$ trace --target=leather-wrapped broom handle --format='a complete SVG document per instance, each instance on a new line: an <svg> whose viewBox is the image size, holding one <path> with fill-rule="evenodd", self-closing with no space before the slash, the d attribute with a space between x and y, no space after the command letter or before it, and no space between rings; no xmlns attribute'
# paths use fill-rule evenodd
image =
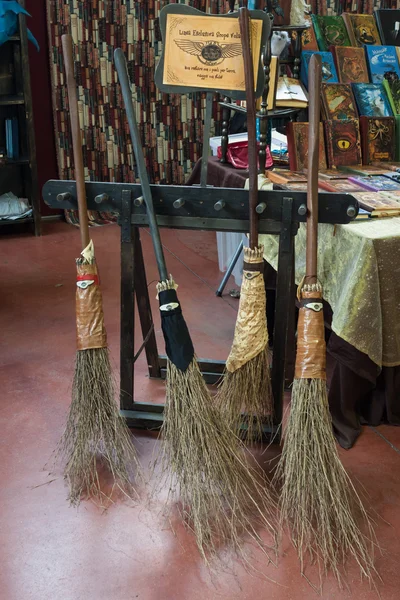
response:
<svg viewBox="0 0 400 600"><path fill-rule="evenodd" d="M140 140L140 136L136 120L128 71L125 56L121 48L117 48L114 53L114 60L122 92L128 124L141 186L149 222L149 226L156 258L159 273L160 281L166 281L168 278L168 274L163 250L157 221L155 216L152 195Z"/></svg>
<svg viewBox="0 0 400 600"><path fill-rule="evenodd" d="M320 110L320 100L322 77L322 64L321 57L314 54L311 58L309 65L308 83L309 95L309 118L308 163L307 200L307 221L306 256L306 272L305 283L312 284L317 282L317 260L318 238L318 186L319 152Z"/></svg>
<svg viewBox="0 0 400 600"><path fill-rule="evenodd" d="M65 33L62 37L62 46L63 50L64 64L67 86L71 129L75 174L78 205L80 233L81 235L82 251L86 248L90 242L86 195L81 133L79 119L75 77L74 72L73 45L72 36Z"/></svg>
<svg viewBox="0 0 400 600"><path fill-rule="evenodd" d="M249 10L245 7L239 8L239 20L244 63L246 98L248 142L249 183L249 219L250 227L249 246L253 249L258 246L258 215L256 211L258 200L258 180L256 126L255 96L253 63L250 44Z"/></svg>

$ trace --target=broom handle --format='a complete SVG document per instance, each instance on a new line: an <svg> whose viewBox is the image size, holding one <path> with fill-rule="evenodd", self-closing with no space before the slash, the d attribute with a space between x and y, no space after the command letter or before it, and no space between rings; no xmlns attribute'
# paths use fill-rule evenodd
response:
<svg viewBox="0 0 400 600"><path fill-rule="evenodd" d="M256 123L254 76L253 64L250 43L249 10L245 7L239 8L239 20L244 63L246 98L247 119L248 141L249 184L249 216L250 228L249 245L252 249L258 246L258 216L256 211L256 207L258 202L258 179L257 156Z"/></svg>
<svg viewBox="0 0 400 600"><path fill-rule="evenodd" d="M140 136L136 120L128 71L125 56L121 48L117 48L114 53L114 60L122 92L129 128L143 196L146 206L148 220L159 273L160 281L166 281L168 278L168 274L163 250L157 221L155 216L152 195L140 140Z"/></svg>
<svg viewBox="0 0 400 600"><path fill-rule="evenodd" d="M307 194L307 231L306 254L306 272L305 283L312 284L317 282L317 260L318 238L318 185L319 151L320 111L320 94L322 78L321 56L312 55L309 65L309 76L308 80L309 98L309 114L308 169Z"/></svg>
<svg viewBox="0 0 400 600"><path fill-rule="evenodd" d="M69 106L73 152L77 194L80 232L81 236L82 250L86 248L90 242L86 195L84 170L81 135L78 111L78 106L74 70L73 47L72 36L65 33L62 37L62 44L65 70L67 85Z"/></svg>

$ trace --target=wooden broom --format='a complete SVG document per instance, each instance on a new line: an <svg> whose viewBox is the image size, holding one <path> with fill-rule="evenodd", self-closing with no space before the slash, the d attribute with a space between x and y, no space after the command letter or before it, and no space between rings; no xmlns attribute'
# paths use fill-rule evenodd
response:
<svg viewBox="0 0 400 600"><path fill-rule="evenodd" d="M293 542L298 552L303 574L307 558L318 563L320 576L331 570L340 582L348 558L352 556L358 565L363 576L371 578L374 571L373 557L374 533L371 523L356 491L340 460L333 432L328 403L326 379L326 353L322 299L322 288L317 277L318 213L318 172L321 72L321 58L313 54L309 67L309 137L307 213L306 275L297 293L302 307L299 312L295 377L292 389L290 415L285 429L283 451L275 476L275 481L283 484L280 498L281 526L287 525ZM361 522L364 526L365 534L360 529Z"/></svg>
<svg viewBox="0 0 400 600"><path fill-rule="evenodd" d="M69 498L72 504L78 504L82 497L93 497L102 504L106 496L101 487L98 472L98 465L105 462L112 476L113 488L117 486L130 496L135 495L131 480L132 469L139 466L129 430L120 416L116 402L114 381L110 363L104 319L101 293L93 243L90 239L88 222L82 147L75 82L72 37L68 35L62 35L62 44L68 93L79 216L82 250L81 256L77 259L76 308L77 350L72 392L72 400L66 427L57 452L65 461L64 475L69 485Z"/></svg>

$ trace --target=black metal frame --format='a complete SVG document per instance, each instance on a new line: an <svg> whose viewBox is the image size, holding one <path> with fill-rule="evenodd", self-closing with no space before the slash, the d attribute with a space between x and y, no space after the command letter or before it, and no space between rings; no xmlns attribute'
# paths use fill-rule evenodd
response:
<svg viewBox="0 0 400 600"><path fill-rule="evenodd" d="M121 413L132 428L157 429L162 425L164 405L134 401L134 304L136 298L143 337L148 339L145 348L150 378L165 378L166 368L166 357L158 354L147 285L139 228L147 226L147 218L139 184L88 182L86 188L88 209L118 213L121 230L121 326L120 363L120 399ZM281 422L285 381L285 363L288 345L294 347L294 242L300 221L306 221L306 196L304 192L259 190L259 232L280 235L277 283L273 358L271 379L274 398L274 424L272 428L265 427L264 436L279 441L279 426ZM178 186L151 185L155 212L159 226L168 228L244 232L248 232L248 192L242 189L206 188ZM351 195L323 193L319 195L319 223L349 223L358 213L358 204ZM43 191L44 200L51 208L77 209L75 181L50 181L45 184ZM224 371L224 362L199 359L199 365L207 383L216 383ZM177 203L178 209L173 204L180 199L184 201Z"/></svg>

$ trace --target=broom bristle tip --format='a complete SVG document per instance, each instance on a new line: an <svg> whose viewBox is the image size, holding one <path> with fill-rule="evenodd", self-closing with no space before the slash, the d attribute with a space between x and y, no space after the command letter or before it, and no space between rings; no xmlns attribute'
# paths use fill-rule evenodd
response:
<svg viewBox="0 0 400 600"><path fill-rule="evenodd" d="M310 562L317 561L321 575L330 570L341 583L347 559L352 556L358 565L361 575L371 580L376 573L374 565L374 548L376 538L373 526L354 487L339 458L333 433L327 395L326 381L322 379L295 379L292 390L292 398L289 418L286 427L282 455L274 477L274 483L283 482L279 503L281 528L287 525L293 543L297 550L303 574L309 556ZM360 524L364 525L365 533L360 529Z"/></svg>
<svg viewBox="0 0 400 600"><path fill-rule="evenodd" d="M211 398L196 360L194 358L185 373L168 361L167 386L167 397L162 431L164 439L164 454L161 458L164 474L169 479L171 493L179 500L185 518L194 533L200 553L206 561L217 556L218 550L223 546L230 547L244 557L243 536L247 536L254 543L265 550L265 546L258 533L258 527L266 528L273 539L271 545L274 549L276 533L274 522L276 503L264 484L262 471L247 464L243 445L230 428Z"/></svg>
<svg viewBox="0 0 400 600"><path fill-rule="evenodd" d="M107 467L113 480L112 491L116 487L127 496L134 499L138 496L132 483L132 468L136 468L137 476L141 474L135 448L132 441L130 432L120 414L115 399L115 389L108 348L96 348L77 351L72 392L72 400L65 430L58 447L58 456L65 461L64 477L69 487L69 499L72 505L78 505L83 498L92 498L102 506L105 500L110 500L111 495L102 491L98 469L102 460Z"/></svg>

